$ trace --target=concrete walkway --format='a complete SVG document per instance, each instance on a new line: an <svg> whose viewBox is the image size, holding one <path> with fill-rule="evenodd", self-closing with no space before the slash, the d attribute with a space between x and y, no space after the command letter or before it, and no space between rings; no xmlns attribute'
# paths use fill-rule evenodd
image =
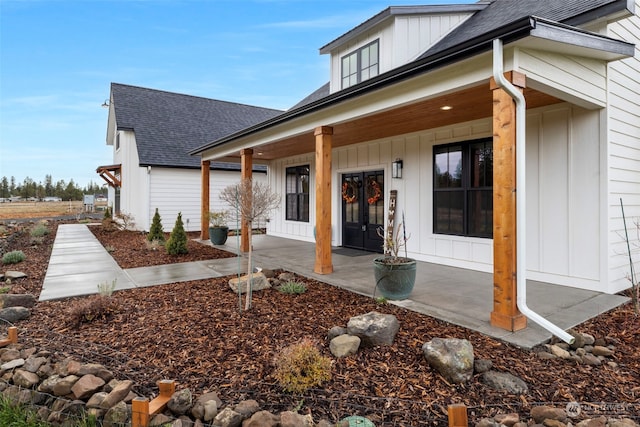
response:
<svg viewBox="0 0 640 427"><path fill-rule="evenodd" d="M116 290L225 276L247 271L247 261L244 257L147 267L122 270L86 226L73 224L59 226L48 270L44 281L40 299L45 300L97 293L97 284L116 280ZM525 348L530 348L551 339L551 333L529 320L527 329L514 333L492 327L489 323L493 297L492 274L427 263L418 262L416 283L410 299L392 302L397 305L452 323ZM283 269L367 296L374 295L372 259L378 255L359 251L338 251L332 257L334 272L328 275L319 275L313 272L315 249L314 243L296 241L258 234L253 240L254 266L272 269ZM529 308L566 330L626 302L628 298L528 280L527 300ZM239 241L231 236L226 245L218 247L236 254Z"/></svg>

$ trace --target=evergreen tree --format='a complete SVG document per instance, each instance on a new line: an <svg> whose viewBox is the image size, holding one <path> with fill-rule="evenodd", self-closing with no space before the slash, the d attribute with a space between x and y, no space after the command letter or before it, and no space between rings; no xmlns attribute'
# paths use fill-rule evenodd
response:
<svg viewBox="0 0 640 427"><path fill-rule="evenodd" d="M170 235L169 239L166 243L166 249L169 255L174 255L183 254L188 253L187 244L187 236L185 232L181 215L181 212L179 212L174 227Z"/></svg>
<svg viewBox="0 0 640 427"><path fill-rule="evenodd" d="M147 240L151 242L152 241L159 241L164 242L164 233L160 215L158 209L156 207L149 233L147 236Z"/></svg>

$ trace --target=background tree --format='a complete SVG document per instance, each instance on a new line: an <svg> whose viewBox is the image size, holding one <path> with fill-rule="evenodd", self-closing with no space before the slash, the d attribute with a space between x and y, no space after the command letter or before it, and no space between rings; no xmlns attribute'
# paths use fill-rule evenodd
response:
<svg viewBox="0 0 640 427"><path fill-rule="evenodd" d="M246 222L249 230L248 235L248 244L249 248L248 257L247 278L248 282L245 306L245 310L251 309L252 291L252 226L253 222L260 218L264 217L271 211L277 208L280 203L280 196L272 191L267 184L259 182L254 182L250 179L243 179L240 183L229 186L222 190L220 198L234 208L234 213Z"/></svg>

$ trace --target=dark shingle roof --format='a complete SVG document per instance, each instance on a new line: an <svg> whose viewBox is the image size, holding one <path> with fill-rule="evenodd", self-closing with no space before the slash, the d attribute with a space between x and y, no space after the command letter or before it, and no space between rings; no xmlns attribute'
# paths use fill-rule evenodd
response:
<svg viewBox="0 0 640 427"><path fill-rule="evenodd" d="M312 93L304 98L290 109L295 109L299 107L303 106L320 99L324 98L330 94L330 83L328 82L322 86Z"/></svg>
<svg viewBox="0 0 640 427"><path fill-rule="evenodd" d="M421 56L422 59L494 31L509 24L530 16L534 16L562 23L563 22L616 2L620 0L507 0L496 0L482 10L477 12Z"/></svg>
<svg viewBox="0 0 640 427"><path fill-rule="evenodd" d="M279 115L282 111L216 100L121 84L111 83L111 96L118 129L132 129L135 133L140 166L154 166L200 168L200 157L189 155L190 150L255 124ZM218 167L225 168L221 163Z"/></svg>

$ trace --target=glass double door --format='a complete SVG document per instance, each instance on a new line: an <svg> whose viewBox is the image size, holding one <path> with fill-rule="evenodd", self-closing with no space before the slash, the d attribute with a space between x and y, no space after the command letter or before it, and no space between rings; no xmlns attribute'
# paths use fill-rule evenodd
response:
<svg viewBox="0 0 640 427"><path fill-rule="evenodd" d="M344 247L360 249L383 253L383 239L378 234L377 230L380 229L383 235L385 219L384 190L384 171L375 171L359 172L343 174L341 183L342 195L342 241Z"/></svg>

